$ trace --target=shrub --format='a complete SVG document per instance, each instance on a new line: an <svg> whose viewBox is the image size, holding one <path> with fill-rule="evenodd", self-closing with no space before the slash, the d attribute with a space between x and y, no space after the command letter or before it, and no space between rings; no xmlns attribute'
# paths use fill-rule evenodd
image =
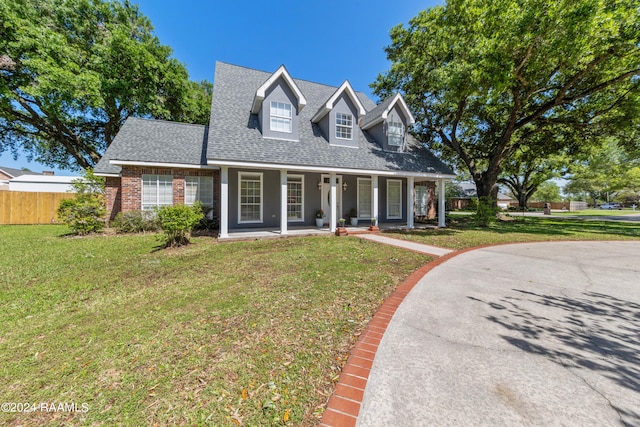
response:
<svg viewBox="0 0 640 427"><path fill-rule="evenodd" d="M197 205L193 206L176 205L178 206L167 206L160 209L157 212L158 219L165 236L165 241L164 243L166 247L175 246L179 246L189 244L189 235L192 230L204 217L201 207Z"/></svg>
<svg viewBox="0 0 640 427"><path fill-rule="evenodd" d="M116 216L110 223L113 228L115 228L118 233L136 233L152 231L152 232L160 230L160 225L157 217L154 212L132 211L120 212Z"/></svg>
<svg viewBox="0 0 640 427"><path fill-rule="evenodd" d="M483 196L478 199L476 207L475 219L478 226L483 227L487 227L489 223L495 221L497 217L498 209L494 201L491 197Z"/></svg>
<svg viewBox="0 0 640 427"><path fill-rule="evenodd" d="M57 213L59 219L70 227L73 232L80 235L101 231L105 225L104 217L106 212L102 198L97 197L82 197L62 200L58 208Z"/></svg>
<svg viewBox="0 0 640 427"><path fill-rule="evenodd" d="M194 230L209 230L207 231L215 230L219 228L219 224L218 220L214 217L214 213L213 208L204 206L197 200L193 207L198 207L203 214L203 218L199 223L194 226Z"/></svg>

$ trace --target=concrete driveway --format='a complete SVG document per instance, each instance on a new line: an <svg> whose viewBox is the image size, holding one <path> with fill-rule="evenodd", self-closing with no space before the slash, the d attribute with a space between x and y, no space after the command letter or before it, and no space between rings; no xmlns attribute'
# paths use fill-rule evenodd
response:
<svg viewBox="0 0 640 427"><path fill-rule="evenodd" d="M552 426L640 426L640 242L575 242L519 244L491 247L461 254L433 269L417 284L398 309L380 343L369 378L357 422L357 426L468 426L473 425L500 426L529 425Z"/></svg>

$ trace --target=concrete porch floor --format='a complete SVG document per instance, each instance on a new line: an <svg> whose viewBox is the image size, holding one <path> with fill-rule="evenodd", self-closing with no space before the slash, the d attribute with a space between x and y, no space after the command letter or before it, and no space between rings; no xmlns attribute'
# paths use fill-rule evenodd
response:
<svg viewBox="0 0 640 427"><path fill-rule="evenodd" d="M267 228L253 228L229 230L228 237L222 238L218 238L219 241L252 240L270 238L280 238L296 236L329 235L334 234L330 232L329 227L318 228L311 226L290 226L286 235L281 235L279 227ZM361 226L346 226L348 235L375 233L368 230L369 225ZM406 228L406 223L382 223L379 227L381 231L390 230L402 229ZM414 229L437 228L435 225L427 224L415 224Z"/></svg>

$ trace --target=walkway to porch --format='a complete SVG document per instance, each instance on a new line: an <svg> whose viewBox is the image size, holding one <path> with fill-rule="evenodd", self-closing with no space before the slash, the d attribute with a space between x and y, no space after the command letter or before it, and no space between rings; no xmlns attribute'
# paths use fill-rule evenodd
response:
<svg viewBox="0 0 640 427"><path fill-rule="evenodd" d="M289 226L288 231L286 235L281 235L279 227L265 228L253 228L229 230L228 237L222 238L218 237L218 241L251 240L270 238L276 238L296 236L327 235L333 234L328 227L318 228L310 226ZM364 226L347 226L346 228L349 235L375 233L368 230L368 225ZM405 223L382 223L378 226L382 231L387 230L408 228ZM425 224L415 224L413 229L428 228L437 228L437 225Z"/></svg>

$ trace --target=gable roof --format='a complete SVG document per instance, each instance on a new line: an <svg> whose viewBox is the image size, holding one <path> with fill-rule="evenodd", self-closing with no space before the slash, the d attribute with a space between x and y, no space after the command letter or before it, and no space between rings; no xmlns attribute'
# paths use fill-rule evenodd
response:
<svg viewBox="0 0 640 427"><path fill-rule="evenodd" d="M300 112L299 141L286 141L262 137L258 116L250 110L255 94L255 88L260 87L271 74L265 72L220 62L216 62L213 95L206 156L210 165L249 165L274 168L282 167L291 169L297 167L314 170L335 169L370 171L381 171L393 173L409 172L422 175L429 174L453 176L452 170L409 136L408 141L413 148L411 153L401 153L384 151L369 134L356 127L355 131L359 132L358 148L330 145L318 125L312 122L313 115L336 93L339 88L297 79L293 79L308 101L307 108ZM355 91L355 95L368 112L376 109L376 104L363 93Z"/></svg>
<svg viewBox="0 0 640 427"><path fill-rule="evenodd" d="M334 93L320 108L311 120L313 123L317 123L328 113L333 109L335 103L342 94L346 93L358 110L358 117L364 116L367 112L361 101L358 98L355 92L347 79L345 81Z"/></svg>
<svg viewBox="0 0 640 427"><path fill-rule="evenodd" d="M398 92L397 94L386 99L375 108L368 112L362 121L361 126L364 131L387 119L389 113L397 103L400 108L407 119L407 125L411 125L415 123L415 120L402 96Z"/></svg>
<svg viewBox="0 0 640 427"><path fill-rule="evenodd" d="M298 109L299 111L303 109L307 103L306 99L288 72L285 66L281 65L256 91L252 105L251 112L256 115L260 110L263 101L266 95L266 92L281 76L294 93L298 101Z"/></svg>
<svg viewBox="0 0 640 427"><path fill-rule="evenodd" d="M125 122L106 152L94 169L97 174L119 174L121 170L120 164L139 163L154 165L178 165L182 167L206 167L206 159L205 155L207 146L206 139L208 134L206 126L158 120L145 119L130 117Z"/></svg>
<svg viewBox="0 0 640 427"><path fill-rule="evenodd" d="M18 169L0 166L0 172L2 172L12 178L15 178L24 175L41 175L41 173L34 172Z"/></svg>

